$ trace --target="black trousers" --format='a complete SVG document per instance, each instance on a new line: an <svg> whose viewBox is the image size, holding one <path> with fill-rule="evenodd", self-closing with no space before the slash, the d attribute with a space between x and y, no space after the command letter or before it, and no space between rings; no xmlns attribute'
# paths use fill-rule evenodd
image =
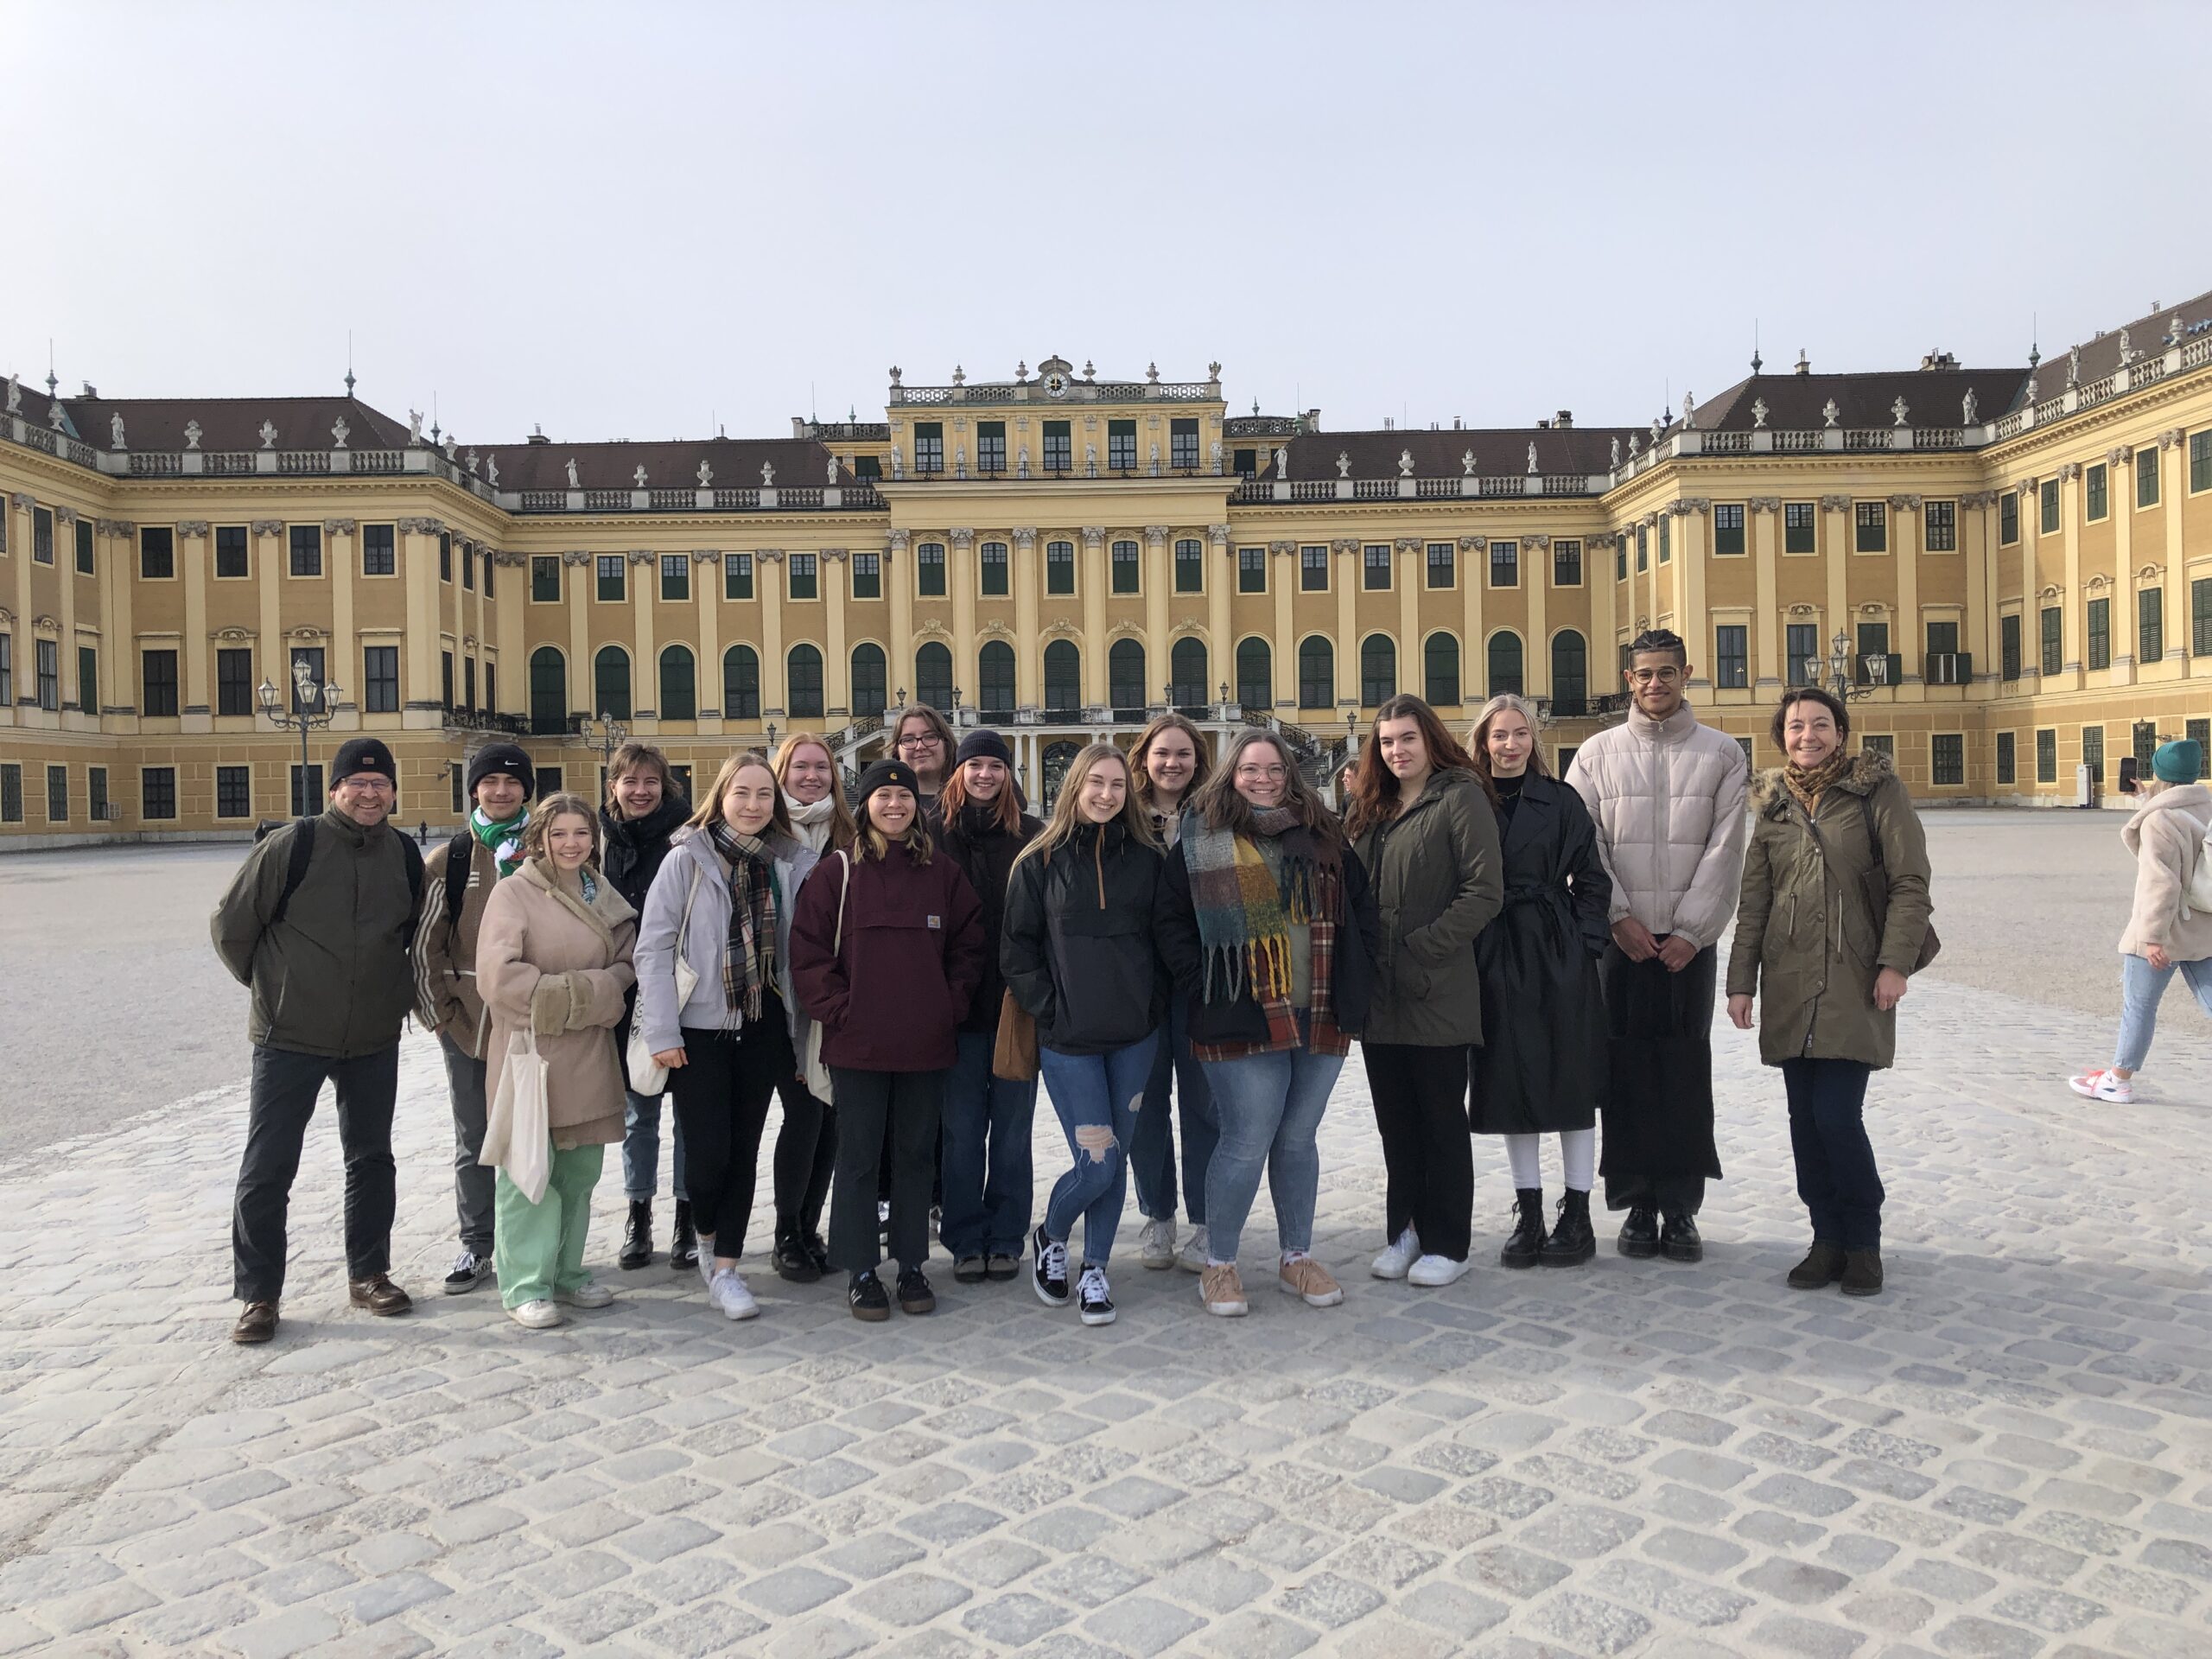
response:
<svg viewBox="0 0 2212 1659"><path fill-rule="evenodd" d="M1394 1241L1411 1224L1424 1252L1464 1262L1470 1249L1474 1176L1468 1108L1469 1047L1464 1045L1436 1046L1363 1043L1362 1049L1386 1166L1386 1241Z"/></svg>
<svg viewBox="0 0 2212 1659"><path fill-rule="evenodd" d="M804 1237L818 1234L833 1176L839 1134L836 1109L817 1099L806 1087L804 1079L796 1073L781 1080L777 1088L784 1115L773 1153L773 1185L778 1237Z"/></svg>
<svg viewBox="0 0 2212 1659"><path fill-rule="evenodd" d="M1872 1067L1863 1063L1840 1058L1798 1058L1783 1061L1798 1192L1808 1212L1815 1240L1853 1250L1879 1249L1881 1239L1881 1210L1885 1194L1863 1119L1863 1107Z"/></svg>
<svg viewBox="0 0 2212 1659"><path fill-rule="evenodd" d="M873 1269L881 1262L875 1204L887 1134L889 1141L890 1255L905 1267L919 1268L929 1255L929 1211L946 1074L942 1071L893 1073L833 1068L838 1130L829 1241L831 1265L854 1274Z"/></svg>
<svg viewBox="0 0 2212 1659"><path fill-rule="evenodd" d="M364 1057L340 1059L257 1046L251 1065L249 1127L236 1188L233 1220L234 1294L245 1302L279 1300L285 1280L289 1192L300 1166L305 1134L325 1080L334 1083L345 1167L344 1227L349 1278L358 1280L388 1272L396 1198L391 1136L399 1052L396 1043Z"/></svg>
<svg viewBox="0 0 2212 1659"><path fill-rule="evenodd" d="M1707 1180L1722 1178L1715 1145L1710 1032L1718 979L1716 950L1706 946L1677 974L1656 959L1632 963L1616 944L1609 944L1599 964L1610 1036L1609 1087L1603 1109L1602 1163L1607 1206L1613 1210L1646 1208L1695 1215L1701 1207Z"/></svg>
<svg viewBox="0 0 2212 1659"><path fill-rule="evenodd" d="M683 1133L683 1182L698 1234L712 1239L715 1256L733 1259L742 1255L757 1182L759 1151L770 1102L779 1082L791 1071L795 1060L781 1000L771 995L764 999L764 1015L734 1033L685 1028L682 1032L687 1063L669 1071L674 1105Z"/></svg>

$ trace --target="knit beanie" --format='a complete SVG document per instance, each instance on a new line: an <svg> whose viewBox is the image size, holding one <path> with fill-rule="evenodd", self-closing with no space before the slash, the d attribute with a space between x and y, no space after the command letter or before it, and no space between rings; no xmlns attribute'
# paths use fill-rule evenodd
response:
<svg viewBox="0 0 2212 1659"><path fill-rule="evenodd" d="M477 785L486 777L497 774L516 778L522 785L525 799L535 797L535 777L533 765L524 750L513 743L496 742L485 745L468 758L465 776L466 794L473 804Z"/></svg>
<svg viewBox="0 0 2212 1659"><path fill-rule="evenodd" d="M958 747L956 764L962 764L974 759L985 758L996 760L1011 769L1014 765L1014 758L1008 747L1000 734L989 728L977 728L968 733Z"/></svg>
<svg viewBox="0 0 2212 1659"><path fill-rule="evenodd" d="M2157 748L2152 758L2152 769L2154 778L2170 784L2185 785L2197 783L2202 772L2202 750L2199 741L2184 738L2166 742Z"/></svg>
<svg viewBox="0 0 2212 1659"><path fill-rule="evenodd" d="M389 747L379 739L371 736L356 736L346 741L340 747L333 761L330 777L333 785L362 773L381 775L397 787L397 766Z"/></svg>
<svg viewBox="0 0 2212 1659"><path fill-rule="evenodd" d="M864 813L868 798L876 790L886 787L903 787L914 794L918 801L921 792L918 779L913 769L904 762L887 758L875 762L862 772L855 793L854 805L856 814Z"/></svg>

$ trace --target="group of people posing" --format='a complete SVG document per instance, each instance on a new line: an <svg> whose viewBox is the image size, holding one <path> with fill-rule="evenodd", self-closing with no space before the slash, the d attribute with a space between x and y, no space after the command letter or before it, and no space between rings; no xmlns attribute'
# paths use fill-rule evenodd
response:
<svg viewBox="0 0 2212 1659"><path fill-rule="evenodd" d="M444 1288L461 1294L494 1274L509 1314L534 1329L612 1299L583 1264L588 1213L607 1146L620 1141L629 1211L620 1267L652 1259L663 1096L671 1099L675 1211L668 1258L730 1319L760 1312L741 1271L771 1099L784 1109L772 1153L773 1271L795 1283L841 1273L856 1319L932 1312L931 1227L964 1285L1028 1277L1037 1296L1094 1325L1116 1317L1109 1272L1134 1179L1144 1266L1191 1270L1211 1313L1249 1311L1240 1251L1264 1173L1275 1217L1279 1289L1315 1308L1345 1294L1313 1251L1320 1125L1352 1039L1360 1039L1388 1175L1375 1277L1442 1287L1467 1272L1473 1248L1474 1135L1502 1136L1517 1198L1502 1265L1573 1267L1596 1252L1589 1200L1601 1173L1623 1255L1697 1261L1705 1184L1719 1177L1709 1052L1719 938L1733 915L1727 1011L1783 1071L1812 1247L1790 1283L1878 1291L1881 1187L1861 1113L1870 1072L1891 1061L1895 1007L1929 935L1927 861L1916 815L1883 755L1847 753L1847 710L1816 688L1785 692L1771 733L1786 761L1748 792L1745 750L1689 709L1682 641L1655 630L1631 646L1629 719L1581 747L1564 782L1549 775L1531 704L1494 696L1462 745L1417 696L1385 702L1350 774L1341 817L1310 788L1282 737L1255 727L1211 754L1196 727L1170 713L1128 748L1094 743L1071 761L1048 817L1028 811L1002 738L911 706L849 797L826 742L810 732L729 759L693 805L658 749L633 741L612 757L603 804L563 792L539 802L524 752L493 743L470 760L467 827L425 860L388 823L395 771L380 741L356 737L338 753L329 812L271 834L247 860L213 919L218 951L252 994L252 1106L233 1224L239 1342L273 1335L283 1281L286 1201L317 1090L334 1079L346 1162L346 1253L355 1305L394 1314L410 1304L388 1275L397 1034L410 1010L438 1033L451 1091L460 1252ZM542 1063L550 1139L526 1186L499 1120L511 1054ZM1039 1078L1064 1131L1068 1159L1036 1215L1030 1145ZM1541 1146L1557 1135L1563 1195L1546 1211Z"/></svg>

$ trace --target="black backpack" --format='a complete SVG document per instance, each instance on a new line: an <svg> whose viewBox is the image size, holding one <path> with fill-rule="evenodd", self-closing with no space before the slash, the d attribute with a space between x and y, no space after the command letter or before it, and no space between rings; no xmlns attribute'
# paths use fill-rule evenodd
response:
<svg viewBox="0 0 2212 1659"><path fill-rule="evenodd" d="M306 877L313 856L316 821L309 817L294 821L294 835L289 849L286 877L268 925L272 929L284 919L290 899ZM403 845L410 894L410 915L402 938L411 938L416 917L419 910L424 876L423 857L414 839L395 831L397 840Z"/></svg>

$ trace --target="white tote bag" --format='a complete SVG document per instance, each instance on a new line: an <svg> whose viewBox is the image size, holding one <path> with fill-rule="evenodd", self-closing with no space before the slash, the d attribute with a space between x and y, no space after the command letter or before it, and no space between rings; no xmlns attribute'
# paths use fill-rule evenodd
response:
<svg viewBox="0 0 2212 1659"><path fill-rule="evenodd" d="M832 1103L833 1080L822 1055L823 1027L819 1020L811 1020L809 1026L803 1058L803 1079L810 1094L825 1105ZM851 868L849 855L842 850L838 854L843 876L833 939L833 954L842 950L842 918L850 881Z"/></svg>
<svg viewBox="0 0 2212 1659"><path fill-rule="evenodd" d="M668 1087L668 1069L653 1059L654 1053L645 1036L642 1021L633 1010L631 1035L626 1054L626 1071L632 1091L642 1096L658 1096ZM673 974L676 988L676 1006L679 1014L698 984L699 974L687 961L688 938L691 906L701 878L698 866L694 862L681 925L676 943Z"/></svg>
<svg viewBox="0 0 2212 1659"><path fill-rule="evenodd" d="M541 1058L532 1031L522 1030L511 1038L499 1085L489 1110L480 1166L503 1168L512 1183L533 1205L542 1200L550 1179L550 1141L547 1064Z"/></svg>

